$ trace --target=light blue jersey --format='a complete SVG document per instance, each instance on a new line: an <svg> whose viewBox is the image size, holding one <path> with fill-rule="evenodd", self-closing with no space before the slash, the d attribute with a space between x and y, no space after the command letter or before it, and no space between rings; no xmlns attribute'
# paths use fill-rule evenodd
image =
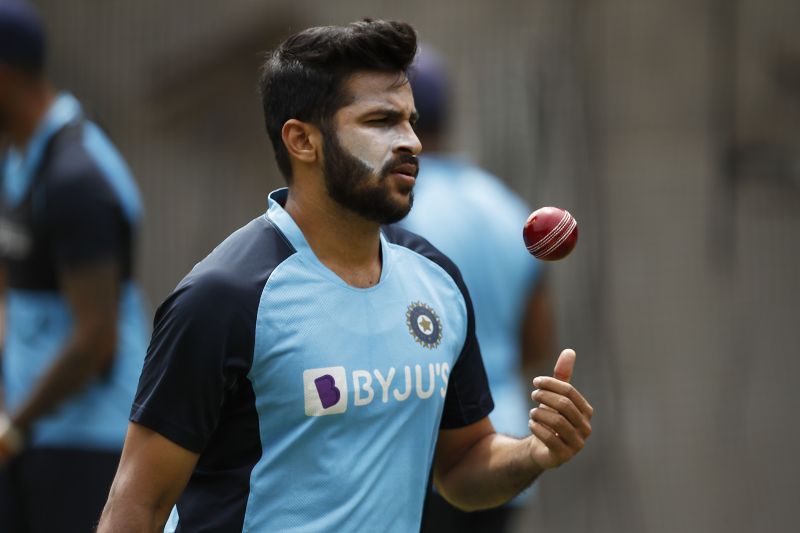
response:
<svg viewBox="0 0 800 533"><path fill-rule="evenodd" d="M201 525L222 531L362 531L405 532L418 530L439 428L461 427L481 420L493 407L475 336L471 302L454 265L424 240L399 228L386 227L381 230L382 273L378 284L367 289L352 288L319 261L290 215L283 208L288 192L284 189L271 194L268 212L232 235L192 270L157 312L155 329L131 418L202 456L170 519L167 530L194 530Z"/></svg>
<svg viewBox="0 0 800 533"><path fill-rule="evenodd" d="M539 274L540 263L527 252L522 239L522 229L530 211L527 205L498 179L473 165L453 159L422 156L415 192L415 203L409 215L401 224L406 228L424 237L444 253L457 265L471 294L476 317L476 330L496 407L490 418L499 432L519 437L528 435L529 389L520 377L520 332L526 304Z"/></svg>

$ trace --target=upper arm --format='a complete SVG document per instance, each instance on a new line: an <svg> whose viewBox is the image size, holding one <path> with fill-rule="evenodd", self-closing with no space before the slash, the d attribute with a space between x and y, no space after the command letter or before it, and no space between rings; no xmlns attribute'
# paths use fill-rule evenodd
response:
<svg viewBox="0 0 800 533"><path fill-rule="evenodd" d="M135 423L130 423L117 473L111 488L106 514L117 515L118 519L123 518L127 513L140 511L152 516L153 529L163 528L171 510L187 484L200 455L178 445L156 432Z"/></svg>
<svg viewBox="0 0 800 533"><path fill-rule="evenodd" d="M204 450L219 422L226 397L235 390L236 382L248 371L253 351L253 337L255 310L243 305L229 276L215 273L186 279L156 311L153 331L133 405L130 419L159 433L185 448L197 452Z"/></svg>
<svg viewBox="0 0 800 533"><path fill-rule="evenodd" d="M120 284L130 252L130 230L119 201L105 176L92 165L77 158L63 161L64 171L47 181L41 199L37 201L39 215L47 229L48 240L58 277L58 282L75 318L75 334L93 351L99 347L106 357L112 356L115 340Z"/></svg>
<svg viewBox="0 0 800 533"><path fill-rule="evenodd" d="M74 168L69 168L46 184L41 215L48 230L52 255L59 271L68 270L100 262L117 261L120 265L129 254L132 226L126 216L120 200L105 176L90 164L75 163Z"/></svg>
<svg viewBox="0 0 800 533"><path fill-rule="evenodd" d="M469 425L455 429L444 429L439 431L434 462L434 481L438 487L449 471L458 464L471 448L487 435L495 433L495 429L487 416Z"/></svg>
<svg viewBox="0 0 800 533"><path fill-rule="evenodd" d="M111 359L116 343L116 325L118 312L120 269L115 261L103 261L64 270L58 275L61 289L71 309L74 321L74 336L80 344L100 359Z"/></svg>

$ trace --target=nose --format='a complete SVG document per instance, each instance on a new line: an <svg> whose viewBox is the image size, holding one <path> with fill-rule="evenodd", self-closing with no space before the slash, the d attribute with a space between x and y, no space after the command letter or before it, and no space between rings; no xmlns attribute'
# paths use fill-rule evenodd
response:
<svg viewBox="0 0 800 533"><path fill-rule="evenodd" d="M413 128L410 123L405 123L402 127L402 132L399 136L395 148L395 152L405 152L414 155L418 155L422 149L422 145Z"/></svg>

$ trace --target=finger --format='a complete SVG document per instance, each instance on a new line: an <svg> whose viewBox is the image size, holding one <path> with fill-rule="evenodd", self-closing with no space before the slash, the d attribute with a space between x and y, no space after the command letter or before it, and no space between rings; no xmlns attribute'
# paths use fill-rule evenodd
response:
<svg viewBox="0 0 800 533"><path fill-rule="evenodd" d="M574 368L576 357L575 351L571 349L565 349L560 354L555 366L553 376L557 379L568 383L571 380Z"/></svg>
<svg viewBox="0 0 800 533"><path fill-rule="evenodd" d="M573 426L581 433L584 438L589 436L591 432L591 427L587 418L568 397L544 390L535 390L531 396L533 400L539 402L541 409L545 407L564 416L569 422Z"/></svg>
<svg viewBox="0 0 800 533"><path fill-rule="evenodd" d="M552 377L544 376L537 376L533 382L534 386L540 389L548 390L560 395L568 397L583 414L589 418L593 416L593 408L577 389L570 384Z"/></svg>
<svg viewBox="0 0 800 533"><path fill-rule="evenodd" d="M553 429L542 423L529 419L529 428L534 435L546 445L548 449L562 457L570 454L569 448L567 445Z"/></svg>
<svg viewBox="0 0 800 533"><path fill-rule="evenodd" d="M575 451L581 450L585 444L585 440L575 427L571 425L567 419L558 413L551 410L532 409L530 417L535 423L541 423L550 429L571 449Z"/></svg>

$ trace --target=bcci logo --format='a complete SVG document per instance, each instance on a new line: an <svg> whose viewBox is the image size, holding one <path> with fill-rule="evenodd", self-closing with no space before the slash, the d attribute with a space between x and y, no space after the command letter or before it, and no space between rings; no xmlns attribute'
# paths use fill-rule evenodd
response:
<svg viewBox="0 0 800 533"><path fill-rule="evenodd" d="M408 308L406 314L406 322L410 333L416 342L429 349L434 349L439 345L442 335L442 325L439 318L432 308L425 304L420 302L414 302Z"/></svg>

